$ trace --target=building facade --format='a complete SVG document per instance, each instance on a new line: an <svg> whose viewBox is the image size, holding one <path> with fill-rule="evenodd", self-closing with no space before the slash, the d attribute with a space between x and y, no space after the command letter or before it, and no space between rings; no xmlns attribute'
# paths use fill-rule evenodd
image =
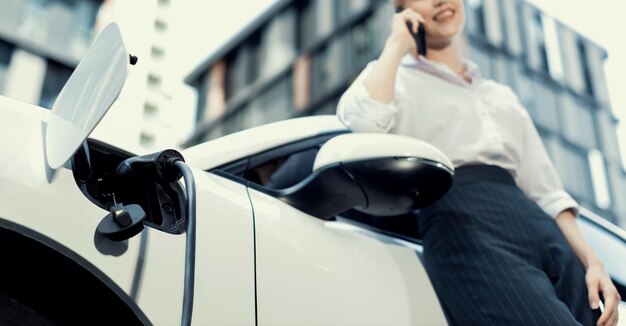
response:
<svg viewBox="0 0 626 326"><path fill-rule="evenodd" d="M583 206L626 228L626 203L619 198L626 190L626 181L621 162L616 132L617 118L611 107L603 67L607 54L605 50L524 0L466 0L467 23L466 32L468 56L480 66L483 76L509 85L518 95L533 118L566 188ZM191 145L253 126L293 117L318 114L334 114L340 96L366 64L378 56L389 32L389 20L394 11L386 0L279 0L241 33L201 64L186 78L186 82L197 90L198 95L195 132L186 145Z"/></svg>
<svg viewBox="0 0 626 326"><path fill-rule="evenodd" d="M0 0L0 94L44 107L50 108L65 83L91 43L97 13L102 2L101 0Z"/></svg>
<svg viewBox="0 0 626 326"><path fill-rule="evenodd" d="M184 2L171 0L105 0L97 18L97 25L102 28L110 23L118 24L128 51L139 58L137 64L131 67L122 92L107 114L94 131L93 136L123 147L140 148L150 151L154 151L166 148L180 148L180 144L184 142L193 126L192 120L193 96L188 88L183 84L181 75L178 71L175 53L176 47L176 24L174 19Z"/></svg>
<svg viewBox="0 0 626 326"><path fill-rule="evenodd" d="M131 53L139 57L139 63L131 69L122 93L107 115L103 119L94 132L95 136L115 144L154 150L164 148L178 148L184 142L193 126L191 117L192 95L182 83L180 73L175 70L175 59L170 52L173 47L172 19L176 9L183 3L170 0L141 0L133 1L111 0L0 0L0 94L29 103L51 108L57 96L95 37L107 24L114 22L119 25L126 45Z"/></svg>

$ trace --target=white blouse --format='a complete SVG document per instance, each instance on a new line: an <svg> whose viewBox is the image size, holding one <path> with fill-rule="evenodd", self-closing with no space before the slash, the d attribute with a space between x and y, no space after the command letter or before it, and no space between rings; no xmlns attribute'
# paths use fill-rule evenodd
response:
<svg viewBox="0 0 626 326"><path fill-rule="evenodd" d="M578 211L578 205L564 189L559 177L544 147L540 137L528 113L512 90L508 87L491 80L482 79L477 66L466 60L466 75L472 79L470 84L445 65L421 57L419 61L407 54L402 60L397 75L394 97L389 105L371 99L363 83L364 78L377 62L371 62L343 95L339 103L337 114L341 122L354 132L387 132L411 136L428 142L440 149L450 158L455 167L478 163L498 166L510 171L521 190L550 216L555 217L562 211L569 208Z"/></svg>

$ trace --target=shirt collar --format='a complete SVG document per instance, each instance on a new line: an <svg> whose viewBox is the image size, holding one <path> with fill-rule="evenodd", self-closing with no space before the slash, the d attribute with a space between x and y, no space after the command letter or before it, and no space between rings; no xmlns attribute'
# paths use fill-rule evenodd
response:
<svg viewBox="0 0 626 326"><path fill-rule="evenodd" d="M464 75L472 79L472 84L467 83L464 79L450 69L447 65L428 59L421 54L417 60L411 54L407 54L401 59L401 64L405 66L410 66L445 79L451 82L464 86L477 85L482 82L482 77L478 65L471 60L465 59L462 61L465 67Z"/></svg>

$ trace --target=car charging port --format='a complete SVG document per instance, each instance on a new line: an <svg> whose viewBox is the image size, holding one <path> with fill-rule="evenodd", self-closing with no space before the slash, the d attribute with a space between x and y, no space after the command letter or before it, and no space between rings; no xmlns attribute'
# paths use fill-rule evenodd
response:
<svg viewBox="0 0 626 326"><path fill-rule="evenodd" d="M182 230L175 233L186 233L185 265L183 303L181 321L181 325L191 325L194 293L196 240L196 204L195 183L192 172L180 153L174 150L167 150L143 156L127 156L123 159L113 159L110 152L105 154L103 148L94 149L85 143L73 157L72 168L76 182L85 195L100 207L104 206L110 211L100 223L96 232L114 241L123 241L140 233L144 225L150 225L148 218L153 210L158 210L163 217L170 213L181 218L176 218L169 231ZM169 196L172 190L176 193L181 189L178 180L184 178L185 196ZM178 216L175 198L184 204L178 211L186 213ZM128 205L118 204L116 198L121 196ZM144 212L143 207L148 208L148 212ZM96 144L104 146L101 142Z"/></svg>
<svg viewBox="0 0 626 326"><path fill-rule="evenodd" d="M71 162L73 174L77 185L84 195L97 206L109 212L116 205L122 203L126 205L135 204L140 206L145 212L145 217L143 225L171 234L181 234L185 232L186 199L184 191L178 181L183 176L173 165L177 159L183 159L181 154L173 150L161 151L159 155L134 157L132 154L104 143L89 139L73 156Z"/></svg>

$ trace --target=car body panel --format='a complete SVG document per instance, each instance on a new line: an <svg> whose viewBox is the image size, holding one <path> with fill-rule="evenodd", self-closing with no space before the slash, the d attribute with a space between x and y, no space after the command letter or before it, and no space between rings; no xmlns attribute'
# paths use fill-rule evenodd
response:
<svg viewBox="0 0 626 326"><path fill-rule="evenodd" d="M255 214L257 257L257 289L259 325L413 325L417 324L442 325L446 322L433 289L418 256L418 246L366 230L357 226L336 221L324 221L305 214L263 193L251 189L250 194Z"/></svg>
<svg viewBox="0 0 626 326"><path fill-rule="evenodd" d="M308 138L325 133L340 132L347 132L346 127L342 125L335 116L314 116L281 121L245 130L194 146L183 150L182 154L190 165L203 170L209 170L232 161L299 140Z"/></svg>
<svg viewBox="0 0 626 326"><path fill-rule="evenodd" d="M62 167L55 171L46 168L44 149L44 133L49 111L43 108L0 97L0 127L4 141L0 142L0 152L8 153L0 163L0 218L46 236L92 264L112 282L130 296L138 266L140 236L127 240L126 248L117 254L104 254L97 249L95 232L97 225L108 212L94 205L78 188L71 170ZM197 205L198 239L194 323L251 325L255 322L253 229L252 212L245 186L211 174L195 170L198 201ZM148 237L137 295L137 305L153 323L168 325L180 323L183 289L184 269L185 235L173 235L148 229Z"/></svg>
<svg viewBox="0 0 626 326"><path fill-rule="evenodd" d="M251 325L255 324L254 244L252 212L245 187L220 177L194 170L197 192L197 227L195 289L193 324L238 325ZM170 325L179 324L183 297L184 254L185 250L184 243L185 235L173 235L151 230L144 275L138 300L139 304L156 324Z"/></svg>

